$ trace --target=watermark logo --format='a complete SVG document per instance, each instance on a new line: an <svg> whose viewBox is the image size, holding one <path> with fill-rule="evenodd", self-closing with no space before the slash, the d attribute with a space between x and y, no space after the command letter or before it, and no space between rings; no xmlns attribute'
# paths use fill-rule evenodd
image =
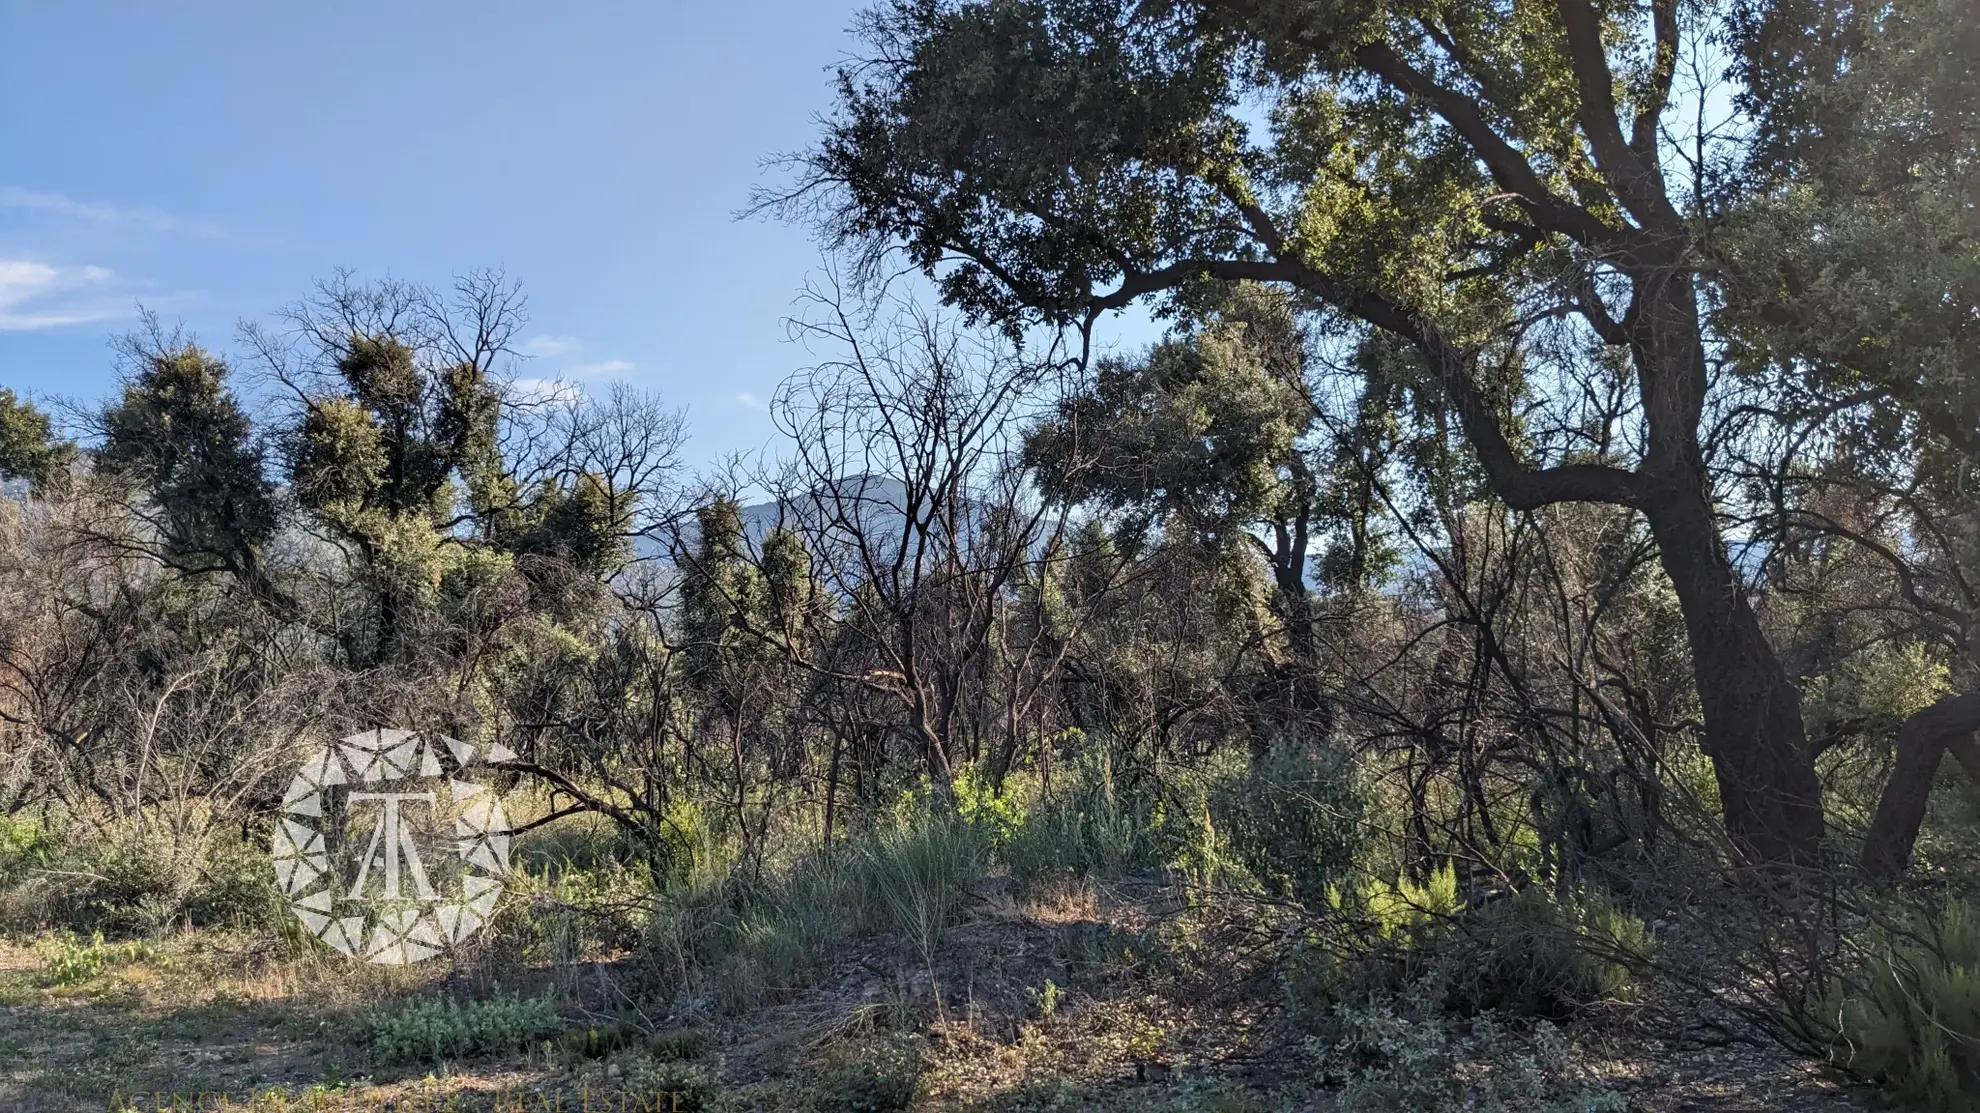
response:
<svg viewBox="0 0 1980 1113"><path fill-rule="evenodd" d="M298 919L323 942L343 954L389 965L419 962L473 936L494 913L509 866L509 820L494 789L473 779L478 765L513 760L516 754L497 743L483 749L441 734L426 738L412 731L385 729L351 735L309 756L288 788L272 843L276 878Z"/></svg>

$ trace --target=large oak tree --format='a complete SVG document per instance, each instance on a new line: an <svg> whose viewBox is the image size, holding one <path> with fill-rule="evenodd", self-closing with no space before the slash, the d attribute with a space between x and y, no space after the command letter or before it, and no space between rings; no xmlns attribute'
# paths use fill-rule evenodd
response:
<svg viewBox="0 0 1980 1113"><path fill-rule="evenodd" d="M843 245L865 247L875 263L898 249L939 281L946 298L986 320L1088 324L1101 313L1210 280L1280 283L1348 329L1378 330L1402 341L1446 404L1490 491L1518 511L1576 500L1632 507L1644 516L1683 608L1705 728L1730 834L1753 860L1812 861L1823 829L1820 792L1795 685L1763 633L1719 526L1702 433L1712 375L1699 175L1666 167L1680 62L1712 28L1672 0L1637 6L1605 0L1503 0L1474 4L1372 0L891 0L866 18L870 57L842 71L839 106L786 202L811 207ZM1629 400L1596 416L1558 414L1548 438L1520 413L1545 399L1544 383L1574 359L1605 367ZM1531 339L1566 322L1571 343L1541 346Z"/></svg>

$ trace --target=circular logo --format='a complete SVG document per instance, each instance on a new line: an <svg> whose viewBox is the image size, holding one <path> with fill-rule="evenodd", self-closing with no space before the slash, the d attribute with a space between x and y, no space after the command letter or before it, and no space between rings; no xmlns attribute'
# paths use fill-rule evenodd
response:
<svg viewBox="0 0 1980 1113"><path fill-rule="evenodd" d="M428 739L410 731L385 729L350 735L308 757L287 790L272 844L276 877L295 914L313 934L340 953L385 965L418 962L473 936L493 914L509 865L509 822L494 789L471 779L476 763L513 760L516 754L497 743L477 754L475 746L443 735Z"/></svg>

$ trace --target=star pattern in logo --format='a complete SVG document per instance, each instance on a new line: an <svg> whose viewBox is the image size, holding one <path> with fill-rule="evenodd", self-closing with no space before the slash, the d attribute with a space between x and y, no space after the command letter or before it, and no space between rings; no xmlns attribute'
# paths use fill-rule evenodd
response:
<svg viewBox="0 0 1980 1113"><path fill-rule="evenodd" d="M510 822L495 791L466 777L473 765L515 760L515 753L497 742L478 752L474 745L441 734L431 741L410 730L378 729L351 735L308 756L288 788L271 845L276 878L298 919L318 938L338 952L388 966L418 962L473 936L495 912L509 867ZM401 805L424 804L453 816L453 838L438 845L457 865L433 884L416 841L402 824ZM340 848L333 845L359 801L382 805L354 883L337 861ZM370 897L365 881L375 872L382 880L386 899ZM413 895L401 899L401 883L409 874Z"/></svg>

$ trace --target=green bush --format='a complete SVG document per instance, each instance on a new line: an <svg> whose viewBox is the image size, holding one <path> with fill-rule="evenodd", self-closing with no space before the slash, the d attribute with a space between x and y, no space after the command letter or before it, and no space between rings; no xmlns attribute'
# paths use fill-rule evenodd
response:
<svg viewBox="0 0 1980 1113"><path fill-rule="evenodd" d="M57 927L83 932L102 931L111 936L154 933L179 924L281 930L293 921L267 862L266 842L241 835L237 818L216 809L195 808L191 819L175 828L151 812L84 823L58 813L40 820L0 819L0 928L25 932Z"/></svg>
<svg viewBox="0 0 1980 1113"><path fill-rule="evenodd" d="M670 1113L698 1113L709 1108L716 1093L716 1081L705 1068L677 1059L640 1059L632 1063L626 1074L624 1085L628 1097L652 1110ZM629 1103L628 1108L640 1107Z"/></svg>
<svg viewBox="0 0 1980 1113"><path fill-rule="evenodd" d="M113 944L107 943L99 930L86 942L80 940L72 933L62 933L52 939L52 949L38 979L44 986L73 987L90 981L109 969L137 962L157 959L159 953L149 943L134 941Z"/></svg>
<svg viewBox="0 0 1980 1113"><path fill-rule="evenodd" d="M891 1042L873 1049L859 1058L826 1071L820 1078L815 1093L815 1107L822 1113L899 1113L912 1107L920 1093L923 1062L917 1050L903 1042Z"/></svg>
<svg viewBox="0 0 1980 1113"><path fill-rule="evenodd" d="M1931 942L1889 938L1879 946L1862 990L1828 1002L1817 1015L1836 1018L1832 1039L1838 1061L1859 1075L1877 1081L1913 1107L1943 1113L1971 1109L1975 1094L1980 1094L1980 919L1966 902L1949 902L1924 934Z"/></svg>
<svg viewBox="0 0 1980 1113"><path fill-rule="evenodd" d="M712 859L668 886L653 903L653 913L645 927L641 952L656 989L682 995L687 1008L734 1011L757 1005L784 991L805 984L830 946L881 915L869 882L870 860L863 848L842 848L805 857L780 871L756 876Z"/></svg>
<svg viewBox="0 0 1980 1113"><path fill-rule="evenodd" d="M616 1051L632 1046L636 1039L636 1034L632 1028L621 1022L608 1021L603 1023L569 1029L559 1039L559 1045L564 1054L572 1058L601 1059Z"/></svg>
<svg viewBox="0 0 1980 1113"><path fill-rule="evenodd" d="M1454 871L1447 866L1434 872L1421 886L1406 881L1367 884L1352 901L1332 894L1336 909L1356 911L1357 932L1309 942L1289 967L1288 986L1295 1011L1310 1021L1343 1004L1398 994L1416 987L1436 995L1442 1008L1462 1016L1488 1012L1562 1020L1592 1002L1626 996L1636 971L1651 957L1655 942L1643 922L1596 895L1561 900L1541 886L1467 907L1459 894Z"/></svg>
<svg viewBox="0 0 1980 1113"><path fill-rule="evenodd" d="M1257 758L1245 773L1219 784L1210 795L1211 812L1220 841L1268 894L1318 909L1325 907L1330 893L1352 877L1364 846L1363 819L1366 802L1351 764L1345 756L1282 742Z"/></svg>
<svg viewBox="0 0 1980 1113"><path fill-rule="evenodd" d="M877 833L868 847L868 863L872 884L892 927L908 938L926 959L931 959L941 932L960 905L970 883L980 875L985 860L980 835L967 823L935 814L926 814Z"/></svg>
<svg viewBox="0 0 1980 1113"><path fill-rule="evenodd" d="M364 1025L373 1057L386 1064L430 1062L500 1053L522 1049L557 1034L563 1026L548 999L510 997L468 1003L465 1007L451 999L423 999L412 1002L395 1011L372 1017Z"/></svg>
<svg viewBox="0 0 1980 1113"><path fill-rule="evenodd" d="M1622 996L1630 986L1634 969L1649 958L1654 944L1643 922L1599 899L1558 900L1540 886L1532 886L1509 898L1473 907L1457 918L1443 961L1448 988L1447 1006L1463 1014L1491 1010L1519 1015L1564 1018L1588 1003Z"/></svg>
<svg viewBox="0 0 1980 1113"><path fill-rule="evenodd" d="M1168 810L1147 781L1118 777L1114 755L1104 742L1086 745L1054 778L1049 789L1037 789L1015 825L1006 831L996 849L1017 882L1027 890L1069 877L1108 876L1164 865L1180 854L1197 833Z"/></svg>
<svg viewBox="0 0 1980 1113"><path fill-rule="evenodd" d="M1627 1103L1614 1091L1593 1091L1574 1085L1567 1072L1568 1047L1556 1028L1542 1020L1523 1038L1488 1012L1462 1024L1443 1014L1433 992L1418 992L1402 1001L1337 1006L1327 1035L1307 1043L1325 1081L1340 1087L1334 1107L1344 1113L1389 1113L1398 1109L1422 1113L1624 1113Z"/></svg>
<svg viewBox="0 0 1980 1113"><path fill-rule="evenodd" d="M656 1060L691 1060L699 1054L707 1042L707 1034L703 1029L689 1027L656 1033L647 1040L647 1051Z"/></svg>

